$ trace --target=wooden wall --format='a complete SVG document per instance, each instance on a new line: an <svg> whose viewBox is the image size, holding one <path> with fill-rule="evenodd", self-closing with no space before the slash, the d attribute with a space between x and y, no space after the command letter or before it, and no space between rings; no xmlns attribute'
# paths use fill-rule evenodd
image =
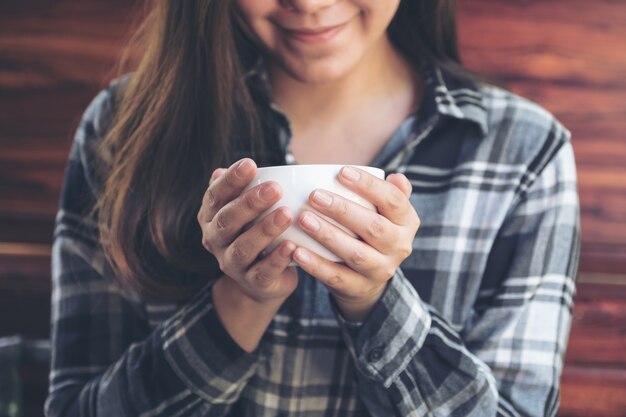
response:
<svg viewBox="0 0 626 417"><path fill-rule="evenodd" d="M572 132L578 166L583 228L581 271L563 384L561 416L626 416L626 205L626 78L626 1L538 0L460 0L459 25L463 56L468 66L550 109ZM29 337L48 337L49 261L52 229L64 168L72 135L84 107L107 81L140 1L116 0L26 0L0 3L0 336L19 333ZM24 370L27 385L27 416L41 415L41 402L45 389L45 370Z"/></svg>

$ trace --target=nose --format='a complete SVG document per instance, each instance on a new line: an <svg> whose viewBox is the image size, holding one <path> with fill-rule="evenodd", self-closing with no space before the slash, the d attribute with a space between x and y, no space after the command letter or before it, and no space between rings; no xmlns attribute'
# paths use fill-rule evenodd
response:
<svg viewBox="0 0 626 417"><path fill-rule="evenodd" d="M286 7L295 11L303 13L314 13L331 5L338 0L284 0L283 3Z"/></svg>

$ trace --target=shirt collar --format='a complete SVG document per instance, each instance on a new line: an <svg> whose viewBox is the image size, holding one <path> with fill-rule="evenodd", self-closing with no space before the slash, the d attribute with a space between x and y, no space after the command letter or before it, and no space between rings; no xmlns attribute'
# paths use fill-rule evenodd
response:
<svg viewBox="0 0 626 417"><path fill-rule="evenodd" d="M488 127L487 112L483 100L483 95L478 81L463 78L440 66L433 65L426 68L425 72L424 83L425 95L423 103L439 114L456 119L468 121L477 125L484 136L488 133Z"/></svg>

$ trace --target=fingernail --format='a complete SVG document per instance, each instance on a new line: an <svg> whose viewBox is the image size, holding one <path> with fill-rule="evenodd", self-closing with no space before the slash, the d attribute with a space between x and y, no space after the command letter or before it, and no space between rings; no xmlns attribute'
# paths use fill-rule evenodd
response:
<svg viewBox="0 0 626 417"><path fill-rule="evenodd" d="M305 264L310 262L311 260L310 256L306 253L304 249L298 248L294 253L294 258L301 263Z"/></svg>
<svg viewBox="0 0 626 417"><path fill-rule="evenodd" d="M247 159L240 161L235 170L235 174L240 178L242 178L246 177L246 174L249 173L252 168L252 164L251 164L250 160Z"/></svg>
<svg viewBox="0 0 626 417"><path fill-rule="evenodd" d="M316 190L313 194L312 199L313 197L313 201L321 206L328 207L332 204L332 196L325 192L320 190Z"/></svg>
<svg viewBox="0 0 626 417"><path fill-rule="evenodd" d="M305 228L311 230L311 231L315 231L319 230L320 226L320 225L319 221L311 214L307 213L302 217L302 223Z"/></svg>
<svg viewBox="0 0 626 417"><path fill-rule="evenodd" d="M343 177L348 180L351 181L358 181L360 178L360 174L356 169L349 167L344 167L341 172Z"/></svg>
<svg viewBox="0 0 626 417"><path fill-rule="evenodd" d="M290 218L289 217L283 210L278 210L275 214L273 221L274 225L280 228L281 228L285 226L289 223Z"/></svg>
<svg viewBox="0 0 626 417"><path fill-rule="evenodd" d="M271 184L266 184L261 187L259 194L260 198L268 202L275 198L278 193L274 186Z"/></svg>

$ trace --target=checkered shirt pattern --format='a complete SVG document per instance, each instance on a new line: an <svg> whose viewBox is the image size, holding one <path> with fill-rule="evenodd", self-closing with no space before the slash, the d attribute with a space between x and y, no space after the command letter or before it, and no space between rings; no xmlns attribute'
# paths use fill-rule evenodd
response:
<svg viewBox="0 0 626 417"><path fill-rule="evenodd" d="M460 416L554 416L559 405L559 382L570 324L579 248L579 212L574 159L568 131L545 110L509 92L486 84L464 80L438 67L426 71L423 100L410 129L404 129L392 153L378 164L388 172L403 172L414 186L410 200L422 219L411 254L394 275L381 299L363 323L346 322L323 285L302 272L297 290L287 299L267 330L257 351L245 353L225 331L212 304L212 278L198 295L178 305L147 302L118 283L101 251L94 220L86 215L100 188L93 166L97 144L110 126L119 79L98 95L86 110L72 145L56 226L53 250L52 366L46 412L48 416L231 416L235 417ZM289 162L289 127L285 117L275 108L273 116L284 164Z"/></svg>

